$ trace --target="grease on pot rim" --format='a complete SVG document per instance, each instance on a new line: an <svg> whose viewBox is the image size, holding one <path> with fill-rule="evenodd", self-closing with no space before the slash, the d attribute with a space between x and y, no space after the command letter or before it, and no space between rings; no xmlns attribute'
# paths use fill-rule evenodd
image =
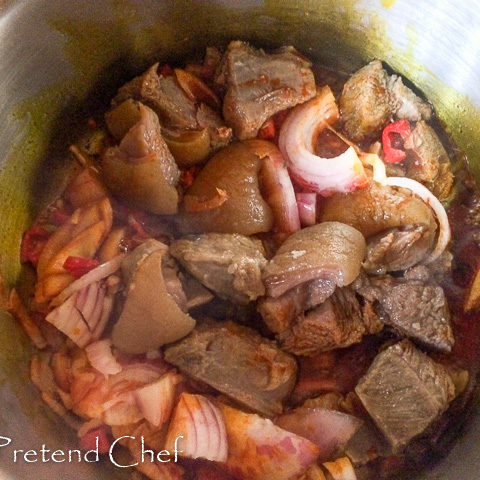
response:
<svg viewBox="0 0 480 480"><path fill-rule="evenodd" d="M480 335L470 336L473 311L480 307L478 234L480 195L465 164L459 163L454 146L436 120L434 108L376 59L348 77L316 65L290 45L269 52L235 39L226 48L208 47L202 60L177 67L157 63L119 88L103 121L90 122L91 133L69 149L80 169L64 190L36 219L22 239L21 261L37 275L33 293L22 302L14 289L6 297L7 306L39 349L31 361L31 378L47 405L78 430L80 459L106 454L116 467L136 467L145 477L174 479L305 480L330 476L337 480L389 478L400 472L424 467L425 457L417 452L435 450L473 391ZM19 461L45 461L45 445L40 452L15 450ZM120 448L130 461L121 464L111 453ZM16 441L2 436L5 449ZM65 460L72 453L62 452L55 461ZM381 2L387 9L395 2Z"/></svg>

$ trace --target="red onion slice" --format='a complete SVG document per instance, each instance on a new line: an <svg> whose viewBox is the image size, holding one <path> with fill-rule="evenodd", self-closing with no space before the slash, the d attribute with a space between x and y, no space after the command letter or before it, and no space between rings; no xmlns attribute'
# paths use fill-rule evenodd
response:
<svg viewBox="0 0 480 480"><path fill-rule="evenodd" d="M284 157L278 148L272 143L265 140L253 139L244 142L251 150L256 155L262 159L262 165L259 177L263 195L272 210L278 230L285 233L292 233L300 229L300 223L293 185L285 163Z"/></svg>
<svg viewBox="0 0 480 480"><path fill-rule="evenodd" d="M296 194L297 206L302 227L312 226L312 225L316 224L317 204L317 194L309 192L301 192Z"/></svg>
<svg viewBox="0 0 480 480"><path fill-rule="evenodd" d="M325 196L331 195L335 192L348 192L366 186L368 182L363 166L353 147L349 147L345 152L335 158L323 158L315 154L315 141L319 133L330 124L338 120L339 112L332 92L329 87L323 87L315 97L307 102L294 108L285 121L280 132L279 141L279 147L287 161L289 171L298 183Z"/></svg>
<svg viewBox="0 0 480 480"><path fill-rule="evenodd" d="M156 427L161 427L169 420L174 404L176 388L182 377L174 372L168 372L158 380L139 389L134 392L134 396L139 409L144 416L146 420Z"/></svg>
<svg viewBox="0 0 480 480"><path fill-rule="evenodd" d="M52 300L51 305L53 306L57 306L61 304L74 293L84 288L90 284L101 280L109 276L114 273L119 269L125 254L119 254L111 260L100 265L69 285L58 295Z"/></svg>
<svg viewBox="0 0 480 480"><path fill-rule="evenodd" d="M176 438L183 437L178 443L182 450L182 456L189 458L203 458L213 461L226 462L228 451L227 435L223 417L217 406L212 403L208 398L201 395L182 393L176 407L168 430L165 448L170 451L174 450Z"/></svg>
<svg viewBox="0 0 480 480"><path fill-rule="evenodd" d="M113 354L111 348L111 342L109 339L105 339L91 343L85 347L87 357L90 363L94 368L105 376L117 374L122 370L122 366L118 363Z"/></svg>

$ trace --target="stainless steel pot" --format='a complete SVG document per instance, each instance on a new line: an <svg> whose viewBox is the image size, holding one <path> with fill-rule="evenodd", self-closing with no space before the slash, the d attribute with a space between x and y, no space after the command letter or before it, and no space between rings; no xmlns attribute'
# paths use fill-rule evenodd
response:
<svg viewBox="0 0 480 480"><path fill-rule="evenodd" d="M372 57L381 58L416 84L430 98L458 144L468 155L474 172L480 174L480 67L480 10L477 2L445 0L434 3L428 0L213 0L209 1L111 0L0 0L0 270L7 283L14 284L24 277L19 265L18 252L21 234L41 204L61 188L65 170L66 146L78 134L91 112L98 111L115 88L154 59L173 61L211 44L223 43L232 38L248 39L264 45L293 44L310 57L350 71ZM43 443L51 450L75 448L74 435L39 401L37 392L28 381L29 343L8 315L0 312L0 437L12 438L12 445L0 448L0 478L22 480L124 478L127 469L116 468L108 461L103 465L72 462L27 463L13 460L13 448L39 451ZM480 477L480 417L474 415L461 439L449 455L428 478L448 480L471 480Z"/></svg>

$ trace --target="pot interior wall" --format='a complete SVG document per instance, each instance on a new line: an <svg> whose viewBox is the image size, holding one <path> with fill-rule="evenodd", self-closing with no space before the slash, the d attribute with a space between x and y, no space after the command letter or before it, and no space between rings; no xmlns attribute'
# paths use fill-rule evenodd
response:
<svg viewBox="0 0 480 480"><path fill-rule="evenodd" d="M21 235L40 207L63 188L69 165L66 146L80 134L90 116L99 116L118 86L155 60L175 64L190 56L201 53L206 45L224 43L233 38L247 39L264 46L294 45L311 58L351 72L367 60L379 56L418 85L433 102L442 119L450 126L454 137L476 166L480 161L475 145L480 145L480 135L472 128L479 113L465 95L457 93L434 73L418 63L407 41L399 45L391 39L389 17L412 18L419 12L382 8L396 2L388 1L319 0L303 1L198 1L184 2L149 0L137 1L58 0L0 2L0 87L0 196L0 271L7 284L16 284L30 275L19 267L18 254ZM74 446L74 435L37 400L37 392L28 382L29 344L9 316L0 312L0 397L5 407L0 410L0 435L12 438L19 448L39 448L42 443L65 450L65 445ZM98 479L98 465L14 464L7 447L0 449L0 478L24 479L33 474L38 479ZM467 441L457 447L465 461L471 455L472 460L459 467L452 456L443 464L440 478L461 480L474 479L480 463ZM102 478L118 478L122 472L105 461ZM443 42L441 30L429 33L431 41ZM476 444L480 444L476 429L470 428L469 435ZM404 41L409 29L397 33ZM419 1L420 6L431 7L431 2Z"/></svg>

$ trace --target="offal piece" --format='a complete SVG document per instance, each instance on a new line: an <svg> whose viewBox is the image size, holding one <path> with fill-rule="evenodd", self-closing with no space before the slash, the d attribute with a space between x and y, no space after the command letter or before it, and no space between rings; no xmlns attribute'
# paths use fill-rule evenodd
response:
<svg viewBox="0 0 480 480"><path fill-rule="evenodd" d="M255 300L266 292L261 277L261 271L266 264L265 253L261 242L242 235L210 233L183 238L175 241L170 245L170 254L177 259L186 270L205 286L215 292L219 297L236 303L245 304Z"/></svg>
<svg viewBox="0 0 480 480"><path fill-rule="evenodd" d="M455 391L453 381L443 366L437 363L413 346L407 339L387 348L377 356L366 374L360 381L355 390L363 405L372 417L395 451L399 450L413 438L425 431L446 409L449 403L454 397Z"/></svg>
<svg viewBox="0 0 480 480"><path fill-rule="evenodd" d="M180 172L161 134L161 130L158 118L154 111L138 102L138 121L130 128L117 146L107 148L102 157L102 175L109 189L116 195L139 207L156 214L173 214L177 212L178 204L178 194L176 188L179 178Z"/></svg>
<svg viewBox="0 0 480 480"><path fill-rule="evenodd" d="M293 357L283 352L272 342L263 338L253 330L228 321L220 323L209 323L200 325L187 337L174 345L168 346L165 351L165 359L192 378L204 382L242 404L265 415L270 416L281 413L283 409L282 402L290 393L295 383L297 366Z"/></svg>
<svg viewBox="0 0 480 480"><path fill-rule="evenodd" d="M329 280L341 287L349 284L355 280L359 273L366 249L364 237L358 230L347 225L337 222L325 222L305 228L293 234L284 242L264 269L263 276L268 296L277 297L300 284L317 278Z"/></svg>
<svg viewBox="0 0 480 480"><path fill-rule="evenodd" d="M266 54L261 50L257 50L240 41L233 41L229 45L222 61L222 69L216 81L227 87L223 105L223 115L228 125L233 127L236 137L242 140L255 137L263 124L269 117L278 112L308 100L315 95L316 89L314 77L310 67L310 63L293 50L286 49L280 53Z"/></svg>
<svg viewBox="0 0 480 480"><path fill-rule="evenodd" d="M454 343L454 338L450 321L450 315L446 298L443 289L435 283L414 278L395 278L386 274L385 276L371 277L362 276L355 282L354 287L358 293L370 301L378 301L377 310L383 322L391 326L400 333L429 348L444 352L450 352Z"/></svg>
<svg viewBox="0 0 480 480"><path fill-rule="evenodd" d="M195 327L195 320L182 310L182 306L176 302L179 296L185 298L180 283L168 281L171 272L164 273L169 268L168 246L156 241L152 240L136 248L132 255L134 259L126 257L123 267L129 279L126 294L126 298L121 314L113 329L112 336L113 345L123 351L130 353L144 353L180 339L187 335Z"/></svg>

